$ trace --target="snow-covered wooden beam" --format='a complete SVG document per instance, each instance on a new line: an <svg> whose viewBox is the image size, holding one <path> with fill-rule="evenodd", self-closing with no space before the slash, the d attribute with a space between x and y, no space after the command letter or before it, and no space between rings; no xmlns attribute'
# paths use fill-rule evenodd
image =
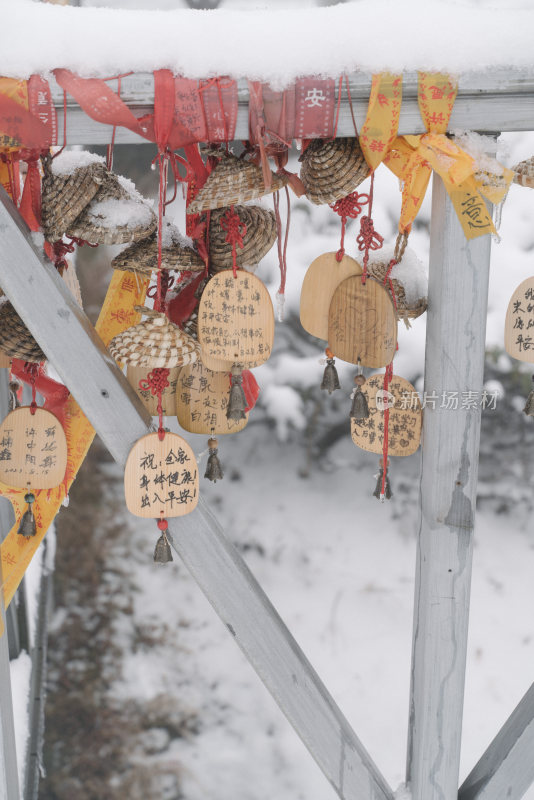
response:
<svg viewBox="0 0 534 800"><path fill-rule="evenodd" d="M459 794L459 800L520 800L534 780L534 683L529 689L462 785Z"/></svg>
<svg viewBox="0 0 534 800"><path fill-rule="evenodd" d="M20 798L15 739L8 640L4 608L3 591L0 591L0 628L4 630L4 634L0 638L0 800L16 800ZM11 503L6 499L0 496L0 541L7 535L14 522L14 515ZM8 414L8 370L0 368L0 420ZM2 584L2 567L0 559L0 587Z"/></svg>
<svg viewBox="0 0 534 800"><path fill-rule="evenodd" d="M490 71L472 72L459 77L459 90L452 114L449 130L466 129L484 132L532 130L534 115L534 74L518 70L497 69ZM111 142L112 128L94 121L83 112L71 96L67 95L67 144L103 145ZM151 73L136 73L123 78L121 82L121 98L139 115L152 112L154 97L153 77ZM417 73L411 72L403 75L403 101L400 116L399 134L425 133L417 103ZM357 125L361 128L366 114L371 84L371 74L356 73L349 76L350 92ZM248 90L246 81L238 81L239 100L236 139L248 139ZM354 136L354 125L344 83L342 94L337 136ZM52 78L50 84L58 115L59 144L63 144L63 91ZM124 128L117 128L115 140L117 144L142 143L144 139ZM116 91L116 81L110 81L108 85Z"/></svg>
<svg viewBox="0 0 534 800"><path fill-rule="evenodd" d="M413 800L456 800L458 789L474 525L477 483L489 268L491 239L488 235L467 242L441 179L435 175L433 184L425 372L426 407L424 415L421 496L421 519L417 550L407 781L412 785ZM456 401L446 404L448 397L457 397Z"/></svg>
<svg viewBox="0 0 534 800"><path fill-rule="evenodd" d="M225 536L217 522L202 500L191 515L169 525L173 544L228 629L342 800L393 800L392 791L237 551ZM0 188L0 285L42 348L117 462L123 465L134 442L153 428L152 420L52 265L44 260L36 249L26 226L7 194Z"/></svg>

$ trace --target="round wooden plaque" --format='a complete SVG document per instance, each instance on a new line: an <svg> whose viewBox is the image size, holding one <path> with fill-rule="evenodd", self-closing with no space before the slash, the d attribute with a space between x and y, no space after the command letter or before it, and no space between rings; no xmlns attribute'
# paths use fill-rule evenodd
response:
<svg viewBox="0 0 534 800"><path fill-rule="evenodd" d="M198 313L198 335L202 352L219 361L227 361L253 367L265 362L271 356L274 334L274 314L270 296L262 281L252 274L239 270L235 279L232 270L224 270L213 276L205 287L200 301Z"/></svg>
<svg viewBox="0 0 534 800"><path fill-rule="evenodd" d="M204 353L201 348L200 359L203 365L209 369L215 372L222 372L226 371L230 372L232 366L235 362L231 361L219 360L210 356L205 352Z"/></svg>
<svg viewBox="0 0 534 800"><path fill-rule="evenodd" d="M394 305L386 289L378 281L368 277L364 285L359 276L353 276L343 280L335 290L330 304L329 319L328 345L336 357L356 365L360 359L361 365L375 368L385 366L391 362L395 353L397 340L397 324Z"/></svg>
<svg viewBox="0 0 534 800"><path fill-rule="evenodd" d="M134 515L145 518L167 518L183 516L193 511L198 502L199 489L198 466L192 450L187 442L176 434L166 432L162 441L156 433L148 434L137 441L128 455L125 470L125 495L127 508Z"/></svg>
<svg viewBox="0 0 534 800"><path fill-rule="evenodd" d="M230 371L218 372L206 368L200 361L183 367L179 377L176 398L176 412L179 424L186 430L193 433L219 435L237 432L243 429L248 421L248 413L245 419L234 421L226 417L230 388Z"/></svg>
<svg viewBox="0 0 534 800"><path fill-rule="evenodd" d="M389 435L388 452L390 456L409 456L417 450L421 441L422 409L418 394L410 383L402 377L394 375L388 387L389 396L383 392L384 374L371 376L361 388L368 398L369 418L362 420L351 419L351 434L354 443L363 450L382 455L383 451L384 419L384 410L387 404L389 408L389 418L388 431Z"/></svg>
<svg viewBox="0 0 534 800"><path fill-rule="evenodd" d="M519 360L527 362L534 363L534 277L530 277L521 283L512 296L507 309L505 324L505 348L509 355Z"/></svg>
<svg viewBox="0 0 534 800"><path fill-rule="evenodd" d="M362 274L362 267L356 260L345 254L339 263L336 258L336 252L322 254L313 261L307 271L302 284L300 302L300 319L302 327L310 334L324 340L328 340L328 322L330 303L335 290L342 281L351 276Z"/></svg>
<svg viewBox="0 0 534 800"><path fill-rule="evenodd" d="M42 408L35 409L35 414L31 413L30 407L21 407L9 413L0 425L0 481L11 487L38 489L49 489L58 486L64 479L67 463L67 444L65 434L60 422L54 414Z"/></svg>
<svg viewBox="0 0 534 800"><path fill-rule="evenodd" d="M158 415L158 400L157 396L152 394L150 389L141 389L138 382L146 379L148 374L152 369L148 367L136 367L128 364L127 369L127 378L130 384L134 389L146 408L152 416ZM170 368L170 373L168 378L169 386L165 388L162 394L162 407L164 416L173 416L175 412L175 403L176 389L180 367Z"/></svg>

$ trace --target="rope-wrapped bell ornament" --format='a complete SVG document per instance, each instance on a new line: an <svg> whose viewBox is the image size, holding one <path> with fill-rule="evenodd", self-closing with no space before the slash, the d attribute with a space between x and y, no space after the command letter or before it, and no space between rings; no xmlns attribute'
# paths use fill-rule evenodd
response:
<svg viewBox="0 0 534 800"><path fill-rule="evenodd" d="M17 533L28 539L34 537L37 533L35 518L33 512L32 506L35 501L35 496L30 490L25 494L24 499L28 506L27 510L23 514L18 528Z"/></svg>
<svg viewBox="0 0 534 800"><path fill-rule="evenodd" d="M247 406L246 399L242 384L243 380L242 373L242 366L238 364L233 364L231 371L231 383L229 401L226 413L227 418L237 421L246 418L246 410Z"/></svg>
<svg viewBox="0 0 534 800"><path fill-rule="evenodd" d="M215 483L218 480L222 480L224 475L218 456L218 440L215 438L210 438L208 441L209 454L206 469L204 476L207 479Z"/></svg>
<svg viewBox="0 0 534 800"><path fill-rule="evenodd" d="M328 392L330 394L341 387L335 363L334 355L328 347L325 351L326 357L326 364L320 389Z"/></svg>
<svg viewBox="0 0 534 800"><path fill-rule="evenodd" d="M393 493L392 492L388 474L389 462L389 458L386 467L384 471L384 460L380 458L379 467L379 471L377 475L376 474L377 482L373 495L373 496L382 502L386 499L387 500L391 499Z"/></svg>
<svg viewBox="0 0 534 800"><path fill-rule="evenodd" d="M529 416L534 417L534 389L532 389L527 398L525 406L523 410L526 415ZM534 374L531 379L534 381Z"/></svg>

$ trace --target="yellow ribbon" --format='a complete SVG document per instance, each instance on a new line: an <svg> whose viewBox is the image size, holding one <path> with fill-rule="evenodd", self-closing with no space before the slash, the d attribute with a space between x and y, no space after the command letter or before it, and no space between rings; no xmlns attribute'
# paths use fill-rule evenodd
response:
<svg viewBox="0 0 534 800"><path fill-rule="evenodd" d="M373 170L380 164L385 157L397 135L402 97L402 76L388 73L382 73L373 76L371 90L366 119L360 133L359 140L366 161Z"/></svg>
<svg viewBox="0 0 534 800"><path fill-rule="evenodd" d="M505 197L513 177L513 171L502 167L495 159L487 159L488 169L481 170L475 160L444 134L447 129L457 91L457 87L448 76L435 73L419 73L418 94L420 111L428 133L421 135L409 135L396 138L383 162L402 180L402 206L399 227L400 232L408 231L423 201L432 171L437 172L443 180L467 239L496 232L489 212L484 201L484 197L493 203L498 203Z"/></svg>
<svg viewBox="0 0 534 800"><path fill-rule="evenodd" d="M7 608L35 552L60 508L66 493L73 482L93 440L95 431L72 396L68 398L65 408L65 430L68 448L67 467L64 483L54 489L34 491L36 498L33 508L37 526L37 535L28 540L16 532L26 506L24 499L25 489L15 489L0 482L0 494L7 496L14 506L16 522L0 546L3 582L4 601ZM134 310L134 306L143 304L149 279L139 279L131 273L115 270L95 328L106 345L118 333L140 321L141 315Z"/></svg>

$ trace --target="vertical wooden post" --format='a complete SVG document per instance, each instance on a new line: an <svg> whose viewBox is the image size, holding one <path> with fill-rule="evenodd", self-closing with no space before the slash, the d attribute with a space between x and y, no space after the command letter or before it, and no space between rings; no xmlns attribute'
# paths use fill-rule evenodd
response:
<svg viewBox="0 0 534 800"><path fill-rule="evenodd" d="M487 302L491 238L487 235L467 242L441 179L434 175L433 188L425 377L426 406L424 413L421 495L422 510L417 553L407 780L412 786L413 800L456 800L458 793L459 766L470 592L473 536L477 481Z"/></svg>
<svg viewBox="0 0 534 800"><path fill-rule="evenodd" d="M0 628L4 629L4 633L0 638L0 800L19 800L20 795L19 789L13 714L8 643L7 638L7 630L3 597L3 591L0 591ZM0 541L9 531L14 521L12 506L7 499L0 497ZM0 369L0 420L5 417L8 411L8 369ZM2 584L2 566L0 560L0 587Z"/></svg>

